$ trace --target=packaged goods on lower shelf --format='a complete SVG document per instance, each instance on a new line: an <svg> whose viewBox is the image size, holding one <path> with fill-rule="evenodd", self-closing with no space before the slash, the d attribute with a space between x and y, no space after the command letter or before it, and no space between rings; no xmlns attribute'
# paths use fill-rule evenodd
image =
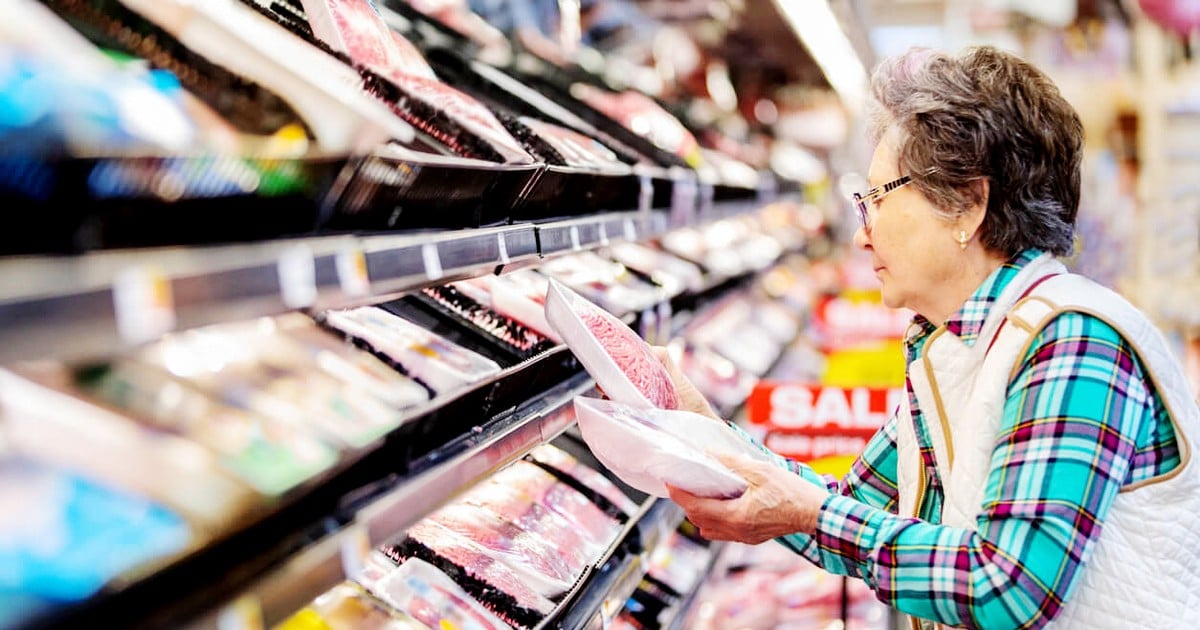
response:
<svg viewBox="0 0 1200 630"><path fill-rule="evenodd" d="M0 452L0 567L0 627L18 627L61 606L87 599L108 585L161 566L185 552L197 542L190 524L174 511L139 496L98 483L76 473L13 454Z"/></svg>
<svg viewBox="0 0 1200 630"><path fill-rule="evenodd" d="M876 599L872 590L860 580L830 574L775 542L754 546L735 544L726 545L717 567L697 596L698 605L693 608L684 627L700 630L718 630L735 627L750 630L772 630L779 628L825 627L834 623L858 630L885 630L890 627L888 608Z"/></svg>
<svg viewBox="0 0 1200 630"><path fill-rule="evenodd" d="M369 590L396 610L405 612L421 622L422 626L434 630L453 628L464 630L510 630L510 626L475 600L453 580L434 566L418 558L409 559L398 567L380 555L374 555L360 579Z"/></svg>
<svg viewBox="0 0 1200 630"><path fill-rule="evenodd" d="M560 448L552 444L546 443L535 448L529 456L532 461L549 466L575 479L592 491L600 495L626 516L630 516L636 511L638 506L604 475L584 464Z"/></svg>
<svg viewBox="0 0 1200 630"><path fill-rule="evenodd" d="M345 581L317 597L307 606L293 614L276 626L276 630L361 630L365 629L408 630L426 630L437 627L424 624L406 613L389 606L355 582Z"/></svg>

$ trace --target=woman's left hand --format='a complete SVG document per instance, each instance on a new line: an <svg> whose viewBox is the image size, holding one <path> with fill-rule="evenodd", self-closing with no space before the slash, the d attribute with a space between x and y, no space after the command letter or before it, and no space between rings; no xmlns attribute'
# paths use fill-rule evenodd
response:
<svg viewBox="0 0 1200 630"><path fill-rule="evenodd" d="M721 462L748 482L749 486L741 496L733 499L711 499L697 496L675 487L668 487L670 498L682 507L688 518L706 539L734 541L750 544L757 544L780 536L797 533L812 534L815 530L820 508L830 492L807 481L798 475L772 464L742 457L720 457Z"/></svg>

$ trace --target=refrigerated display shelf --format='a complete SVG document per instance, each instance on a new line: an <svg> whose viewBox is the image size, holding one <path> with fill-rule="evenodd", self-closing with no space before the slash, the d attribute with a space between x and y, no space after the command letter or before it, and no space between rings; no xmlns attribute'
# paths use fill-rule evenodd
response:
<svg viewBox="0 0 1200 630"><path fill-rule="evenodd" d="M340 508L346 522L237 591L213 601L226 601L204 613L188 624L197 628L220 627L221 619L249 613L267 628L278 623L345 578L354 578L366 553L412 525L459 492L522 457L533 448L552 439L572 424L569 415L555 414L575 397L594 388L593 381L581 372L514 409L499 415L477 431L472 431L410 463L409 472L379 481L392 489L381 493L368 486Z"/></svg>
<svg viewBox="0 0 1200 630"><path fill-rule="evenodd" d="M347 236L303 238L223 246L154 248L99 252L75 256L31 256L0 259L0 364L26 359L71 360L102 357L177 330L305 308L327 308L379 301L383 297L458 278L491 273L509 266L529 265L545 256L598 247L611 240L655 238L669 227L659 213L625 212L549 223L387 236Z"/></svg>
<svg viewBox="0 0 1200 630"><path fill-rule="evenodd" d="M553 413L594 385L562 345L538 357L508 369L493 378L448 397L437 398L374 447L344 461L336 469L308 483L257 514L250 522L152 573L113 584L93 598L33 621L29 628L68 628L86 624L104 627L178 627L202 615L218 602L234 601L241 593L254 594L251 584L273 571L295 577L298 566L319 567L332 539L359 528L372 544L403 530L466 487L514 461L567 428L573 419ZM291 589L279 588L287 601L262 608L273 615L294 612ZM316 593L298 583L294 589L311 599ZM313 585L333 586L317 579Z"/></svg>

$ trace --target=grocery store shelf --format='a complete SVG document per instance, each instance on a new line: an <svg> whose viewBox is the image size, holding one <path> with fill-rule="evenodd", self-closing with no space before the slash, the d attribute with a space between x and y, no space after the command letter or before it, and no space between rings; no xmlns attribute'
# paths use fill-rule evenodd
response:
<svg viewBox="0 0 1200 630"><path fill-rule="evenodd" d="M573 423L573 415L556 413L568 405L575 396L591 390L595 385L590 378L581 373L514 409L493 419L460 439L435 449L408 467L415 471L406 476L387 480L395 489L378 497L346 506L345 524L292 556L216 607L189 623L190 628L223 628L231 617L248 615L266 627L274 626L340 581L357 574L366 553L409 527L461 491L503 467L521 458L533 448L551 439Z"/></svg>
<svg viewBox="0 0 1200 630"><path fill-rule="evenodd" d="M711 554L705 569L699 573L699 578L693 588L676 604L672 607L664 625L669 630L684 630L684 625L689 619L689 613L699 594L705 585L708 576L710 576L719 559L725 543L715 542L710 544L709 549Z"/></svg>
<svg viewBox="0 0 1200 630"><path fill-rule="evenodd" d="M313 237L221 246L153 248L98 252L75 256L23 256L0 260L0 364L31 358L74 360L108 356L119 349L150 341L170 331L278 313L305 307L325 308L372 301L433 283L492 272L504 266L535 262L539 257L600 246L609 240L653 238L666 230L664 219L655 213L606 213L570 221L400 235Z"/></svg>
<svg viewBox="0 0 1200 630"><path fill-rule="evenodd" d="M554 413L570 403L573 398L592 389L595 383L585 374L579 374L511 411L492 420L484 430L469 433L409 464L413 472L395 490L360 509L355 519L365 527L368 540L375 544L403 531L459 492L523 456L531 449L553 438L574 423L574 415Z"/></svg>
<svg viewBox="0 0 1200 630"><path fill-rule="evenodd" d="M541 256L550 256L606 246L611 242L620 240L633 241L653 239L665 233L668 228L666 216L660 213L616 213L603 216L544 223L536 226Z"/></svg>
<svg viewBox="0 0 1200 630"><path fill-rule="evenodd" d="M668 500L651 498L646 501L640 511L631 517L621 538L590 578L573 596L557 615L548 618L542 627L569 630L581 630L585 628L608 627L638 586L647 571L645 551L654 548L662 539L665 533L674 530L684 518L680 508Z"/></svg>

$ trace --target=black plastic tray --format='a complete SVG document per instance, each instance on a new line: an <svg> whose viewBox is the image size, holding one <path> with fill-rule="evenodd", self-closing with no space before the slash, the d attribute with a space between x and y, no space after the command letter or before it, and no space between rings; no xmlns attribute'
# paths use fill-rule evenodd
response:
<svg viewBox="0 0 1200 630"><path fill-rule="evenodd" d="M247 158L208 156L75 158L6 157L0 157L0 206L22 219L23 227L0 231L0 254L69 253L120 247L210 244L250 241L314 233L322 208L331 205L330 189L348 161L344 157L301 160L259 160ZM268 174L273 169L285 169L294 183L278 187Z"/></svg>
<svg viewBox="0 0 1200 630"><path fill-rule="evenodd" d="M365 232L431 228L466 228L500 224L509 221L511 208L517 206L544 167L540 165L502 165L476 161L424 160L418 153L407 157L392 156L381 152L354 160L337 186L337 202L319 223L323 231L337 232L346 231Z"/></svg>

